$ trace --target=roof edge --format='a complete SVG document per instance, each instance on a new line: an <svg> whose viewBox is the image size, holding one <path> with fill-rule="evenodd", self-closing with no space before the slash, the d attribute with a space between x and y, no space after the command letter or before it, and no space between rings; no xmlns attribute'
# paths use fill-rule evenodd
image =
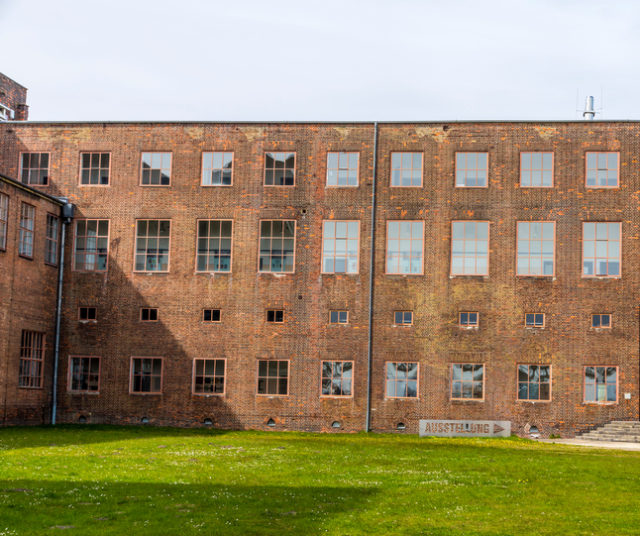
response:
<svg viewBox="0 0 640 536"><path fill-rule="evenodd" d="M60 206L62 206L66 203L60 198L47 194L2 174L0 174L0 181L8 184L14 187L41 198L45 199L54 203Z"/></svg>

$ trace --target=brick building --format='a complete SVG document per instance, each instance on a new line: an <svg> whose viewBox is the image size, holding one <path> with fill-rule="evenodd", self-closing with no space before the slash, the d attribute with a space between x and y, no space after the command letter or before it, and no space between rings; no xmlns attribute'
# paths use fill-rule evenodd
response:
<svg viewBox="0 0 640 536"><path fill-rule="evenodd" d="M633 267L639 257L640 123L627 121L387 123L228 123L0 122L0 172L52 197L67 197L77 210L68 231L62 300L57 419L63 422L134 423L325 431L417 431L419 419L490 419L511 421L515 433L524 434L534 425L541 433L569 435L612 420L637 420L639 407L639 276ZM4 265L11 254L9 248L0 254L0 289L8 288ZM15 350L0 348L0 363L17 359ZM36 240L44 240L45 225L35 226ZM46 272L42 256L31 262ZM18 221L9 214L9 232ZM19 381L11 371L4 382ZM23 284L34 289L45 281Z"/></svg>

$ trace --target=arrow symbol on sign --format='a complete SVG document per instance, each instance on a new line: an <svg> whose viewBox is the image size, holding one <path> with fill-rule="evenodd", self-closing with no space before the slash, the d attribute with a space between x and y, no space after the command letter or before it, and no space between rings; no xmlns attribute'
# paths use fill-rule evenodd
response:
<svg viewBox="0 0 640 536"><path fill-rule="evenodd" d="M505 429L501 426L497 424L494 424L494 426L493 433L495 434L504 431Z"/></svg>

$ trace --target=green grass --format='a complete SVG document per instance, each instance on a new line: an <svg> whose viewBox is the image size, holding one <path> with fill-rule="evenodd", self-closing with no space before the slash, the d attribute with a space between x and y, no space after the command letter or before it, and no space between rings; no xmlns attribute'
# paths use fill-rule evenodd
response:
<svg viewBox="0 0 640 536"><path fill-rule="evenodd" d="M519 439L426 439L403 435L323 435L296 433L230 432L157 428L74 426L0 429L0 536L30 534L128 535L173 535L210 534L239 535L331 534L432 535L640 535L640 453L597 450L537 443Z"/></svg>

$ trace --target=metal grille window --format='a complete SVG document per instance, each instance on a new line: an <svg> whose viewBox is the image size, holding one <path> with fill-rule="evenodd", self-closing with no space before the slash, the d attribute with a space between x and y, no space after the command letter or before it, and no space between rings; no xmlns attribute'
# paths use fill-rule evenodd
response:
<svg viewBox="0 0 640 536"><path fill-rule="evenodd" d="M19 369L19 387L26 388L41 388L43 380L43 369L45 345L45 333L23 330L21 338L21 343Z"/></svg>
<svg viewBox="0 0 640 536"><path fill-rule="evenodd" d="M49 153L22 153L21 158L21 180L23 184L46 186L49 182Z"/></svg>
<svg viewBox="0 0 640 536"><path fill-rule="evenodd" d="M204 152L202 164L202 186L232 186L233 162L233 152Z"/></svg>
<svg viewBox="0 0 640 536"><path fill-rule="evenodd" d="M619 277L621 273L621 222L612 223L605 222L599 223L589 223L585 222L583 225L583 276L590 277Z"/></svg>
<svg viewBox="0 0 640 536"><path fill-rule="evenodd" d="M69 391L76 392L88 392L97 393L99 390L100 362L100 357L70 357L69 380Z"/></svg>
<svg viewBox="0 0 640 536"><path fill-rule="evenodd" d="M517 274L528 276L554 276L555 243L555 222L547 222L537 221L535 222L517 222Z"/></svg>
<svg viewBox="0 0 640 536"><path fill-rule="evenodd" d="M327 152L327 186L358 186L359 153L355 152Z"/></svg>
<svg viewBox="0 0 640 536"><path fill-rule="evenodd" d="M419 152L393 152L391 155L391 187L422 187L423 165L423 153Z"/></svg>
<svg viewBox="0 0 640 536"><path fill-rule="evenodd" d="M615 188L619 186L619 152L586 152L586 186L600 188Z"/></svg>
<svg viewBox="0 0 640 536"><path fill-rule="evenodd" d="M273 395L288 395L288 375L289 363L285 360L280 361L272 360L259 360L258 365L258 385L257 390L258 394Z"/></svg>
<svg viewBox="0 0 640 536"><path fill-rule="evenodd" d="M592 314L592 328L611 328L612 323L611 322L611 314Z"/></svg>
<svg viewBox="0 0 640 536"><path fill-rule="evenodd" d="M286 273L290 273L294 272L294 260L295 242L296 222L292 220L268 220L260 222L260 244L259 267L259 272Z"/></svg>
<svg viewBox="0 0 640 536"><path fill-rule="evenodd" d="M59 218L48 213L47 216L45 246L45 262L53 265L57 265L58 251L58 240Z"/></svg>
<svg viewBox="0 0 640 536"><path fill-rule="evenodd" d="M194 359L194 365L193 388L193 394L224 394L225 390L225 359Z"/></svg>
<svg viewBox="0 0 640 536"><path fill-rule="evenodd" d="M137 220L135 271L158 272L166 272L169 268L170 220Z"/></svg>
<svg viewBox="0 0 640 536"><path fill-rule="evenodd" d="M110 153L81 153L81 184L95 186L109 186L110 164Z"/></svg>
<svg viewBox="0 0 640 536"><path fill-rule="evenodd" d="M525 326L528 327L543 328L545 325L545 317L544 313L525 313Z"/></svg>
<svg viewBox="0 0 640 536"><path fill-rule="evenodd" d="M387 398L417 398L418 394L418 363L414 362L386 362L386 387L385 392Z"/></svg>
<svg viewBox="0 0 640 536"><path fill-rule="evenodd" d="M322 396L351 396L352 392L352 382L353 362L349 361L322 361Z"/></svg>
<svg viewBox="0 0 640 536"><path fill-rule="evenodd" d="M162 385L162 358L132 358L131 375L131 392L136 393L153 393L157 394L161 393Z"/></svg>
<svg viewBox="0 0 640 536"><path fill-rule="evenodd" d="M158 152L143 152L141 156L141 184L152 186L170 186L172 153Z"/></svg>
<svg viewBox="0 0 640 536"><path fill-rule="evenodd" d="M91 271L105 271L107 267L108 250L109 220L79 220L76 222L75 245L75 252L74 257L76 270Z"/></svg>
<svg viewBox="0 0 640 536"><path fill-rule="evenodd" d="M553 187L553 153L549 152L525 152L521 153L520 184L521 187Z"/></svg>
<svg viewBox="0 0 640 536"><path fill-rule="evenodd" d="M293 186L295 178L295 153L275 152L269 152L265 154L265 180L264 184L268 186Z"/></svg>
<svg viewBox="0 0 640 536"><path fill-rule="evenodd" d="M8 228L8 218L9 198L7 195L0 193L0 250L5 250L6 248Z"/></svg>
<svg viewBox="0 0 640 536"><path fill-rule="evenodd" d="M452 223L452 250L451 275L488 275L489 247L489 223L481 221L457 221Z"/></svg>
<svg viewBox="0 0 640 536"><path fill-rule="evenodd" d="M420 221L388 221L387 227L386 274L423 274L423 267L424 227L424 222Z"/></svg>
<svg viewBox="0 0 640 536"><path fill-rule="evenodd" d="M551 367L547 365L518 365L518 400L550 400L551 386Z"/></svg>
<svg viewBox="0 0 640 536"><path fill-rule="evenodd" d="M23 202L21 205L21 210L19 232L19 255L30 258L34 257L33 256L34 229L35 223L35 207L34 207Z"/></svg>
<svg viewBox="0 0 640 536"><path fill-rule="evenodd" d="M231 272L232 240L232 229L233 223L229 220L202 220L198 222L198 231L197 242L198 246L197 255L197 272Z"/></svg>
<svg viewBox="0 0 640 536"><path fill-rule="evenodd" d="M608 403L613 403L617 402L617 367L593 366L587 366L585 369L585 383L584 398L585 402Z"/></svg>
<svg viewBox="0 0 640 536"><path fill-rule="evenodd" d="M482 152L460 152L456 154L456 187L487 187L488 183L488 153Z"/></svg>
<svg viewBox="0 0 640 536"><path fill-rule="evenodd" d="M451 399L484 399L484 394L483 390L484 384L484 366L481 364L452 364L452 384Z"/></svg>
<svg viewBox="0 0 640 536"><path fill-rule="evenodd" d="M359 221L332 221L323 221L323 236L322 273L358 273L359 247Z"/></svg>

